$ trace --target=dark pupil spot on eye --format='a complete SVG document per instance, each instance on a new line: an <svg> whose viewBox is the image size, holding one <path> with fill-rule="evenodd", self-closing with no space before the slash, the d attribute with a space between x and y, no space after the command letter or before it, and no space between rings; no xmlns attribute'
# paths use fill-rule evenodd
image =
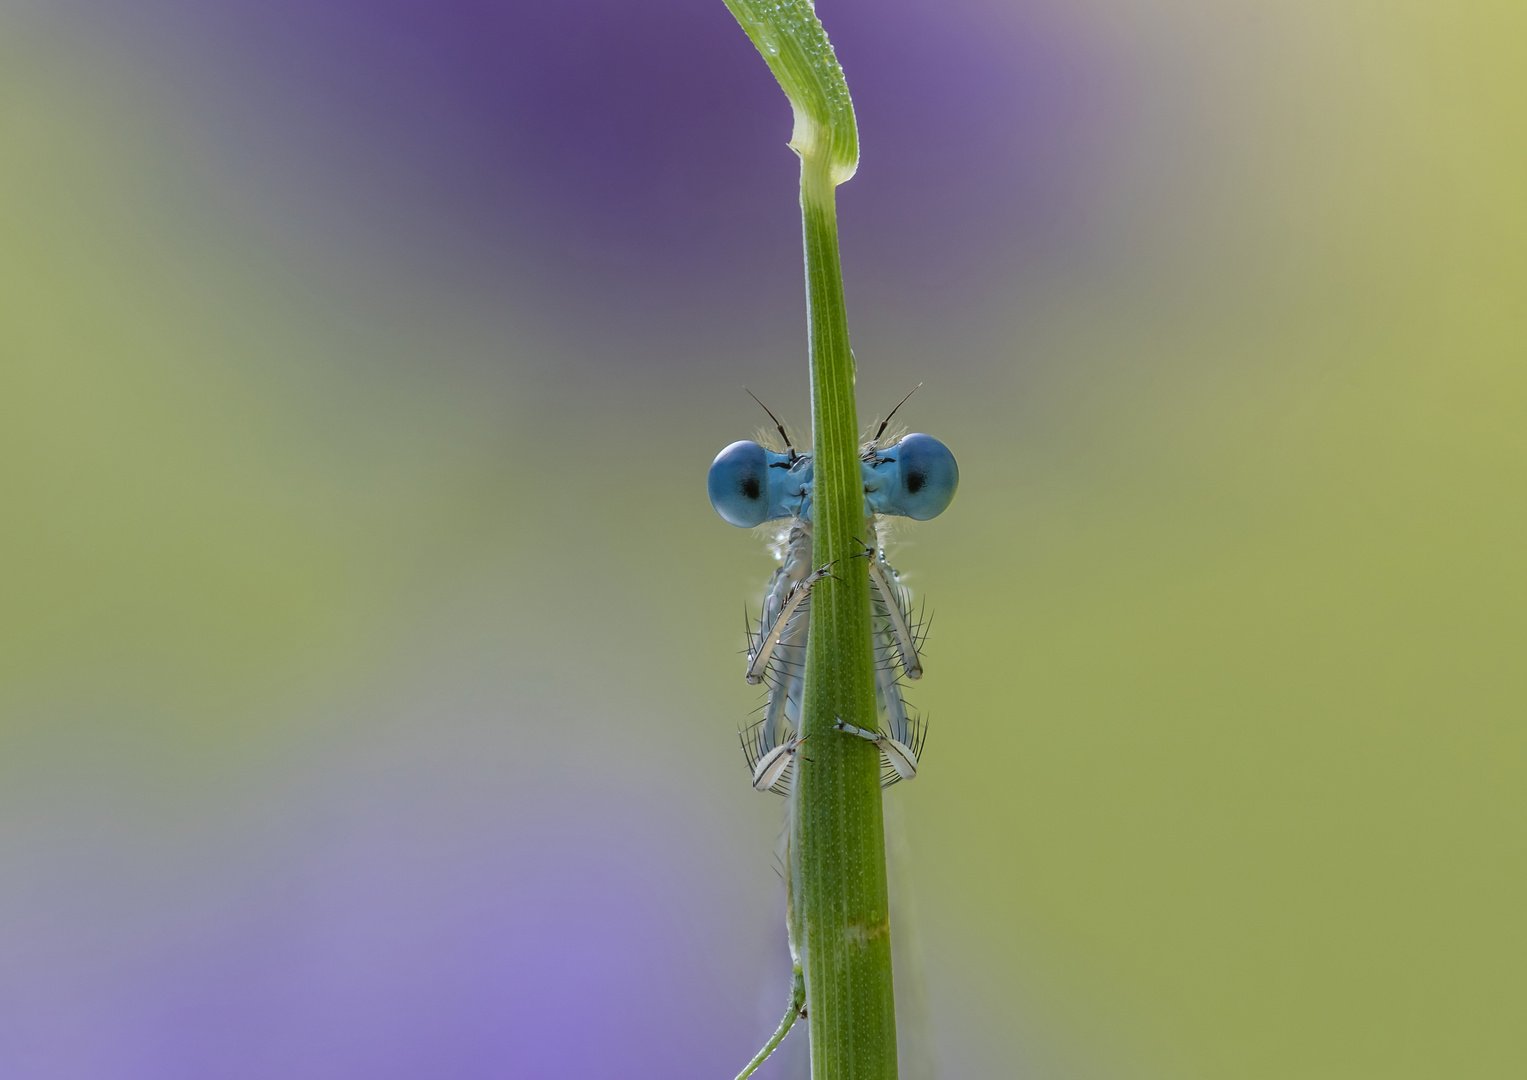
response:
<svg viewBox="0 0 1527 1080"><path fill-rule="evenodd" d="M905 485L908 492L912 494L918 493L927 480L925 474L920 471L912 471L906 476Z"/></svg>
<svg viewBox="0 0 1527 1080"><path fill-rule="evenodd" d="M756 476L749 476L742 480L740 485L740 489L743 495L750 501L756 500L760 497L761 491L760 482Z"/></svg>

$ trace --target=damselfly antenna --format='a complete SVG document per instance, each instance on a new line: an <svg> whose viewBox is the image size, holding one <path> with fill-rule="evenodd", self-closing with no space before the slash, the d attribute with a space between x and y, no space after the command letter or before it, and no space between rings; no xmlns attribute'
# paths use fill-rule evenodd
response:
<svg viewBox="0 0 1527 1080"><path fill-rule="evenodd" d="M901 406L905 404L908 399L920 389L922 383L919 383L894 407L881 424L874 437L870 442L871 449L876 445L894 416Z"/></svg>
<svg viewBox="0 0 1527 1080"><path fill-rule="evenodd" d="M755 402L760 405L773 421L784 442L789 453L792 464L798 455L783 424L761 400L744 386L744 389Z"/></svg>

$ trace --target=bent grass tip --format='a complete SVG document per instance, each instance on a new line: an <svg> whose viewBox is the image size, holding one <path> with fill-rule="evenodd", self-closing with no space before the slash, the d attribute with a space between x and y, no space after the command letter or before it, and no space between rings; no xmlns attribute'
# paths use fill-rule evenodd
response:
<svg viewBox="0 0 1527 1080"><path fill-rule="evenodd" d="M857 127L852 103L842 68L810 0L723 0L775 76L792 107L795 119L789 147L835 186L851 178L857 170L859 154Z"/></svg>

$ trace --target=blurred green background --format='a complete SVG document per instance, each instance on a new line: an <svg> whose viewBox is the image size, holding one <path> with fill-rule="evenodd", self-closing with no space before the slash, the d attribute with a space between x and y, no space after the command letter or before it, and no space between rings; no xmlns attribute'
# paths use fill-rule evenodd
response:
<svg viewBox="0 0 1527 1080"><path fill-rule="evenodd" d="M423 23L488 16L480 5L280 6L256 26L210 5L163 1L124 11L77 3L0 10L0 984L3 1071L15 1077L694 1074L743 1064L784 995L779 889L769 865L781 807L749 790L733 731L755 702L741 680L739 608L756 601L770 566L757 539L716 519L702 493L710 456L759 425L744 382L801 431L808 416L787 109L726 13L667 3L642 14L666 98L618 63L625 24L595 3L504 25L566 46L538 123L499 121L493 94L461 75L501 153L462 127L444 76L480 70ZM924 382L905 421L948 442L961 459L962 495L937 522L907 526L893 559L937 614L917 703L933 722L923 771L887 796L905 837L898 902L917 911L899 960L907 1076L1506 1077L1527 1071L1527 151L1527 7L1505 3L957 3L945 10L821 2L865 123L862 174L839 192L864 419ZM691 124L670 43L711 47L729 78ZM876 87L900 81L936 104L896 128ZM703 173L708 134L734 126L737 153Z"/></svg>

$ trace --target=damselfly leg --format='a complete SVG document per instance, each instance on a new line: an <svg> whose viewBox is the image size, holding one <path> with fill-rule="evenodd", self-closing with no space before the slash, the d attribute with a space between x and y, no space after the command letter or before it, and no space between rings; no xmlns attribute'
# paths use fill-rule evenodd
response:
<svg viewBox="0 0 1527 1080"><path fill-rule="evenodd" d="M834 725L836 730L870 741L881 751L884 769L894 773L897 779L911 779L915 777L921 748L923 730L920 724L913 731L914 739L910 744L877 731L869 731L847 723L838 717ZM895 780L883 780L883 785Z"/></svg>

